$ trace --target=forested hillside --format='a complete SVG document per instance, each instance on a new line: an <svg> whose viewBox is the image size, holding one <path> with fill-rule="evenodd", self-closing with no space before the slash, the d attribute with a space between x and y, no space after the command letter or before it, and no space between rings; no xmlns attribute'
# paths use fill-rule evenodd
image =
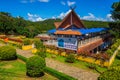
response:
<svg viewBox="0 0 120 80"><path fill-rule="evenodd" d="M10 13L4 12L0 12L0 33L3 34L11 34L20 35L24 35L28 37L33 37L38 34L41 33L45 32L51 29L55 28L54 23L55 22L61 21L61 19L48 19L44 21L34 22L29 21L24 19L21 17L13 17ZM86 21L84 20L82 21L84 25L88 28L95 27L108 27L108 22L94 21Z"/></svg>

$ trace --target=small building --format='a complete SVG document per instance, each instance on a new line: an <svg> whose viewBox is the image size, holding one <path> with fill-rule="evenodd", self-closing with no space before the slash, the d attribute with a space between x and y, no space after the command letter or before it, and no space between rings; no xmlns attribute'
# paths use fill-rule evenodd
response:
<svg viewBox="0 0 120 80"><path fill-rule="evenodd" d="M85 27L80 19L74 11L75 10L71 10L67 16L61 21L63 22L56 22L54 23L55 27L55 29L49 30L48 33L50 37L47 41L44 42L45 45L50 45L60 48L68 50L72 50L76 52L78 54L83 52L98 53L98 52L103 50L107 48L111 44L112 40L111 36L109 32L109 29L107 28L89 28Z"/></svg>

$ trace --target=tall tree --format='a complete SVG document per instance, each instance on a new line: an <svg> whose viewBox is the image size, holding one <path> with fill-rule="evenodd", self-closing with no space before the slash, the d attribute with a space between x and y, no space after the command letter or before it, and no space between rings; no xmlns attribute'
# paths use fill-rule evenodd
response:
<svg viewBox="0 0 120 80"><path fill-rule="evenodd" d="M10 13L2 12L0 12L0 31L6 34L13 32L13 27L14 27L13 23L14 19L11 17Z"/></svg>
<svg viewBox="0 0 120 80"><path fill-rule="evenodd" d="M114 9L110 12L112 13L112 17L113 19L118 21L119 19L120 21L120 2L114 2L112 5L112 9Z"/></svg>

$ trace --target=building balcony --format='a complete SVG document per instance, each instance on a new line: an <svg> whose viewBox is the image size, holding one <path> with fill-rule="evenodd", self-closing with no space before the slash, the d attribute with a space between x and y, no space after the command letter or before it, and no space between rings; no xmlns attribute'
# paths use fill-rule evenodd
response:
<svg viewBox="0 0 120 80"><path fill-rule="evenodd" d="M97 39L93 41L82 45L83 46L78 46L78 50L77 51L78 53L83 52L88 52L96 48L104 43L103 39Z"/></svg>

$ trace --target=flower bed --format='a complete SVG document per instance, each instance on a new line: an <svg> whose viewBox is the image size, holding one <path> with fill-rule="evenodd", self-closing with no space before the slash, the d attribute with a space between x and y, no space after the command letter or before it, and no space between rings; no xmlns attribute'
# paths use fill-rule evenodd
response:
<svg viewBox="0 0 120 80"><path fill-rule="evenodd" d="M111 59L113 58L109 58L111 57L109 56L105 53L101 54L92 54L92 55L89 53L82 53L78 55L75 55L76 60L84 61L87 62L99 65L103 67L109 67L111 64ZM46 52L57 55L60 55L65 57L69 54L68 53L64 52L59 52L59 50L57 50L46 48ZM113 61L114 61L115 60L113 60Z"/></svg>

